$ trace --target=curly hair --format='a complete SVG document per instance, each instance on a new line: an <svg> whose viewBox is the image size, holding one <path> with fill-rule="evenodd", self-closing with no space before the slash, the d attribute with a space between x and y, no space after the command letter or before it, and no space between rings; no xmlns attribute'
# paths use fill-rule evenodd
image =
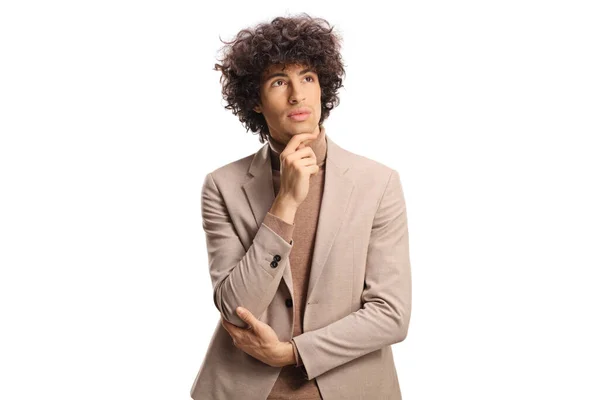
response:
<svg viewBox="0 0 600 400"><path fill-rule="evenodd" d="M227 103L225 108L231 110L248 130L259 133L259 142L264 143L269 138L269 130L263 114L255 112L252 108L260 102L260 87L262 74L271 64L300 64L313 68L318 76L321 89L321 115L319 125L328 117L331 110L339 104L338 89L342 87L342 79L345 75L344 65L340 52L342 39L328 22L321 18L314 18L305 13L296 16L275 18L269 23L262 23L254 27L241 30L232 41L220 41L226 45L220 49L225 55L218 60L223 64L215 64L214 70L221 71L222 94Z"/></svg>

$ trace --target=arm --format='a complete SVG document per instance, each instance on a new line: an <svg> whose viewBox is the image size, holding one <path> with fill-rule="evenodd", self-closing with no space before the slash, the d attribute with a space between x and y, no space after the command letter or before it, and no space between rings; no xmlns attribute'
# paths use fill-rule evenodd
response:
<svg viewBox="0 0 600 400"><path fill-rule="evenodd" d="M291 243L292 239L293 233L295 226L294 224L290 224L285 221L269 211L265 216L263 222L266 225L285 240L286 242Z"/></svg>
<svg viewBox="0 0 600 400"><path fill-rule="evenodd" d="M293 243L291 239L293 225L268 214L258 230L248 251L245 250L235 230L225 204L210 172L205 178L202 189L201 207L213 292L213 302L225 320L241 328L246 328L247 324L234 312L238 306L242 306L257 316L262 315L272 300L280 283ZM281 257L275 268L270 266L276 254ZM277 232L271 228L276 227Z"/></svg>
<svg viewBox="0 0 600 400"><path fill-rule="evenodd" d="M411 311L411 278L407 221L405 201L398 173L393 169L373 221L366 263L365 284L362 296L365 307L317 330L305 332L292 339L303 362L305 371L305 378L310 380L338 366L388 345L403 341L407 335Z"/></svg>

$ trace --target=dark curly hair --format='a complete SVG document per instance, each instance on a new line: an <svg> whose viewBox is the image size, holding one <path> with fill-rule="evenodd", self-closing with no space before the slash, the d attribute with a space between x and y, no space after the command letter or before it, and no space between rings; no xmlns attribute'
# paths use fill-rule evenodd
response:
<svg viewBox="0 0 600 400"><path fill-rule="evenodd" d="M340 52L342 39L328 22L321 18L314 18L305 13L296 16L275 18L269 23L262 23L254 27L241 30L231 42L221 40L225 45L220 49L225 55L218 60L223 64L215 64L214 70L223 72L220 79L223 97L227 102L225 108L231 110L248 130L259 133L259 140L262 144L269 138L269 130L263 114L255 112L252 108L259 104L261 78L264 71L272 64L300 64L314 68L318 76L321 89L321 115L319 125L328 117L331 110L339 104L338 89L342 87L342 79L345 75L344 65Z"/></svg>

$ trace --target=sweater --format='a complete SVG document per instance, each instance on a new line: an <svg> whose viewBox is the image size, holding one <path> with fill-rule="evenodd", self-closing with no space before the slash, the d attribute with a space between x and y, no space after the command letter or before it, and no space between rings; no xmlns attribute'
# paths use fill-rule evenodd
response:
<svg viewBox="0 0 600 400"><path fill-rule="evenodd" d="M293 246L290 253L289 258L293 284L293 297L292 301L293 309L293 336L291 341L294 351L296 365L283 366L279 375L269 395L266 400L286 399L305 400L318 400L322 399L316 380L306 380L303 371L303 362L297 350L293 337L300 335L304 332L302 324L304 313L317 226L324 185L327 144L325 136L325 129L321 124L318 137L305 145L313 149L317 160L317 164L320 168L318 172L309 178L309 190L306 198L300 205L295 215L294 223L290 224L269 212L265 216L263 223L284 239L289 242L293 239ZM279 156L287 145L276 141L269 135L269 148L272 170L274 195L278 195L280 187L280 163Z"/></svg>

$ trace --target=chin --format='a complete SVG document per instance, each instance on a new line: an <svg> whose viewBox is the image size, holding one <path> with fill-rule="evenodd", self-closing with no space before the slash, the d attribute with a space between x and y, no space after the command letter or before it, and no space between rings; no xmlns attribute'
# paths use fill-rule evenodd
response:
<svg viewBox="0 0 600 400"><path fill-rule="evenodd" d="M293 131L300 131L305 132L307 129L307 127L316 127L316 124L311 120L306 120L304 121L295 122L291 125L290 126L290 130Z"/></svg>

